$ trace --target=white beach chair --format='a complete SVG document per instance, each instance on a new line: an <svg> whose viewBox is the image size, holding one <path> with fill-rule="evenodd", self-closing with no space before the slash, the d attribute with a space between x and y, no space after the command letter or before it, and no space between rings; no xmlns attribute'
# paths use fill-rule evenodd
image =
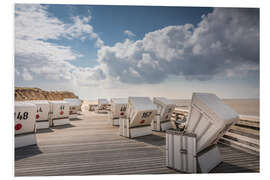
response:
<svg viewBox="0 0 270 180"><path fill-rule="evenodd" d="M48 101L49 100L33 100L29 101L26 102L28 102L36 105L36 116L35 114L36 120L36 128L37 130L41 129L45 129L49 128L50 109L50 105Z"/></svg>
<svg viewBox="0 0 270 180"><path fill-rule="evenodd" d="M152 130L159 131L165 131L173 127L172 126L170 119L171 119L171 116L175 108L175 104L171 101L166 98L162 97L155 97L153 98L153 102L157 107L157 112L156 116L153 120L151 124Z"/></svg>
<svg viewBox="0 0 270 180"><path fill-rule="evenodd" d="M98 99L98 105L96 111L99 112L105 112L106 111L109 104L108 100L106 99L100 99L102 98Z"/></svg>
<svg viewBox="0 0 270 180"><path fill-rule="evenodd" d="M57 126L61 125L70 124L69 117L69 103L65 101L49 101L51 110L50 116L51 114L50 121L50 126Z"/></svg>
<svg viewBox="0 0 270 180"><path fill-rule="evenodd" d="M193 93L190 109L184 132L177 132L177 130L169 130L166 135L166 159L167 157L166 166L182 171L187 172L201 172L205 173L209 172L220 163L222 162L222 157L218 148L217 142L226 132L238 119L238 114L233 110L225 104L216 95L207 93ZM193 139L188 141L188 136L185 134L193 134ZM194 158L195 158L198 163L194 163ZM181 165L179 165L179 161L183 161ZM179 141L175 140L179 137ZM184 155L187 158L183 158Z"/></svg>
<svg viewBox="0 0 270 180"><path fill-rule="evenodd" d="M14 115L15 127L15 148L17 148L36 144L36 133L35 135L36 129L36 111L37 109L36 105L28 102L15 102L15 111Z"/></svg>
<svg viewBox="0 0 270 180"><path fill-rule="evenodd" d="M193 93L191 104L188 117L186 124L185 131L187 132L196 134L197 138L197 152L199 152L207 147L216 143L225 133L238 119L238 114L214 94L204 93Z"/></svg>
<svg viewBox="0 0 270 180"><path fill-rule="evenodd" d="M64 101L69 103L69 119L76 119L78 116L79 112L81 112L81 107L82 105L81 100L73 98L65 98Z"/></svg>
<svg viewBox="0 0 270 180"><path fill-rule="evenodd" d="M110 121L111 121L113 126L115 126L119 125L119 119L122 118L126 118L127 116L126 112L127 110L128 102L128 98L112 98L111 100L111 104Z"/></svg>

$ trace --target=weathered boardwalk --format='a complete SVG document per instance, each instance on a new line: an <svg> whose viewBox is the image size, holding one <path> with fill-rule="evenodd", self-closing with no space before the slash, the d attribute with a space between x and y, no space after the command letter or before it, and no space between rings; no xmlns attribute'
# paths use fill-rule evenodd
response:
<svg viewBox="0 0 270 180"><path fill-rule="evenodd" d="M97 114L93 112L83 112L79 120L71 121L71 125L54 128L38 133L37 136L38 145L16 149L15 154L15 176L35 176L68 175L98 175L121 174L164 174L179 173L165 166L165 133L154 133L153 135L132 139L125 138L118 135L118 127L112 127L108 120L108 114ZM224 162L214 169L212 172L220 173L231 172L259 172L259 157L232 148L228 146L220 145L221 152L224 158Z"/></svg>

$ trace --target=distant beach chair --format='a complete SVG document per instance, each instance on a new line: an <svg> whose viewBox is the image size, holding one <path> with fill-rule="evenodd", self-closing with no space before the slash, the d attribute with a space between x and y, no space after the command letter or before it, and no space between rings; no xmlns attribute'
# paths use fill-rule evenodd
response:
<svg viewBox="0 0 270 180"><path fill-rule="evenodd" d="M81 112L82 101L78 99L74 98L65 98L64 101L69 103L69 119L76 119L78 116L79 112Z"/></svg>
<svg viewBox="0 0 270 180"><path fill-rule="evenodd" d="M32 100L30 101L24 101L27 102L32 103L36 105L36 116L35 114L36 120L36 128L37 130L41 129L45 129L49 128L50 111L50 105L48 101L49 100Z"/></svg>
<svg viewBox="0 0 270 180"><path fill-rule="evenodd" d="M64 101L49 101L51 110L50 115L50 126L55 127L53 126L58 126L63 125L70 124L69 117L70 107L68 102Z"/></svg>
<svg viewBox="0 0 270 180"><path fill-rule="evenodd" d="M112 98L111 101L111 105L110 120L113 126L119 126L119 119L121 118L125 118L127 117L126 110L127 112L128 98Z"/></svg>
<svg viewBox="0 0 270 180"><path fill-rule="evenodd" d="M98 105L96 111L96 112L100 113L98 112L106 112L107 108L109 105L109 103L107 99L100 99L102 98L98 99Z"/></svg>
<svg viewBox="0 0 270 180"><path fill-rule="evenodd" d="M153 102L157 107L157 113L155 117L151 123L152 130L157 131L165 131L171 128L172 128L171 120L171 116L176 106L172 101L166 98L162 97L155 97L153 98Z"/></svg>

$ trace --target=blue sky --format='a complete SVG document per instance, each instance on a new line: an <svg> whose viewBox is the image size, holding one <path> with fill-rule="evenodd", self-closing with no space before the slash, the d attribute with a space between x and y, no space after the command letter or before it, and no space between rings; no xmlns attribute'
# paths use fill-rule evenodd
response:
<svg viewBox="0 0 270 180"><path fill-rule="evenodd" d="M39 87L50 90L68 90L73 91L83 99L95 99L99 97L154 96L165 96L171 98L190 98L193 91L211 92L225 98L259 98L259 9L179 7L131 6L98 6L76 5L31 5L17 4L15 8L15 86Z"/></svg>
<svg viewBox="0 0 270 180"><path fill-rule="evenodd" d="M202 14L207 14L213 11L213 8L171 7L131 6L99 6L77 5L50 5L48 8L48 12L57 17L65 23L70 23L70 17L75 16L87 16L91 15L91 24L104 42L107 45L111 46L118 42L124 41L127 37L127 35L123 33L127 29L132 31L136 36L132 37L132 40L138 40L143 38L146 33L172 25L183 25L187 23L196 24L200 22ZM82 57L71 63L77 66L84 67L93 67L97 65L96 58L96 49L93 41L81 41L75 39L71 41L70 40L62 39L63 40L49 41L63 45L72 45L72 48L82 53L87 57Z"/></svg>

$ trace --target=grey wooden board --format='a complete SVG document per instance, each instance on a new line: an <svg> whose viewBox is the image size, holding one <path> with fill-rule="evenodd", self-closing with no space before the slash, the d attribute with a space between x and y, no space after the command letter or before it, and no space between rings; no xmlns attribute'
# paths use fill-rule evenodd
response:
<svg viewBox="0 0 270 180"><path fill-rule="evenodd" d="M71 125L65 125L61 127L55 127L48 130L40 131L37 135L37 145L20 148L15 150L15 176L36 176L69 175L97 175L120 174L165 174L180 173L165 166L165 138L165 133L161 132L153 132L153 135L130 139L120 136L118 127L112 127L108 120L109 114L99 114L94 112L84 111L75 121L71 121ZM259 172L259 157L234 149L230 146L219 145L225 161L212 171L217 173L224 172Z"/></svg>

